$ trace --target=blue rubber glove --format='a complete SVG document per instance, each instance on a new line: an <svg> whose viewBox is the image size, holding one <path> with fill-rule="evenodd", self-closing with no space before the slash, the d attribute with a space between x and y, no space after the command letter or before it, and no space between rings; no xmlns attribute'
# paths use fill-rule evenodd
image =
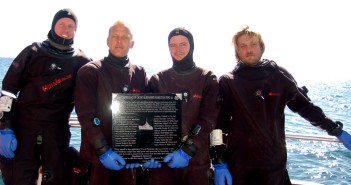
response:
<svg viewBox="0 0 351 185"><path fill-rule="evenodd" d="M215 185L232 185L232 177L228 169L227 164L213 164L214 169L214 179Z"/></svg>
<svg viewBox="0 0 351 185"><path fill-rule="evenodd" d="M126 164L126 169L130 169L137 168L142 166L142 164L138 163L133 163L129 164Z"/></svg>
<svg viewBox="0 0 351 185"><path fill-rule="evenodd" d="M168 163L168 166L171 168L183 168L188 166L189 165L189 161L191 158L191 156L190 156L183 151L182 149L179 149L169 154L164 158L163 162Z"/></svg>
<svg viewBox="0 0 351 185"><path fill-rule="evenodd" d="M143 167L148 168L159 168L163 165L161 163L153 159L151 159L149 160L142 165Z"/></svg>
<svg viewBox="0 0 351 185"><path fill-rule="evenodd" d="M342 129L341 135L340 133L337 137L343 144L347 149L351 150L351 137L349 133L343 130Z"/></svg>
<svg viewBox="0 0 351 185"><path fill-rule="evenodd" d="M14 152L17 148L17 140L14 134L13 130L9 129L3 129L5 130L0 130L0 154L5 157L8 158L14 158L15 155Z"/></svg>
<svg viewBox="0 0 351 185"><path fill-rule="evenodd" d="M99 156L99 159L102 164L108 169L113 170L118 170L122 169L125 165L126 163L124 159L118 154L115 152L110 148L110 149L103 154Z"/></svg>

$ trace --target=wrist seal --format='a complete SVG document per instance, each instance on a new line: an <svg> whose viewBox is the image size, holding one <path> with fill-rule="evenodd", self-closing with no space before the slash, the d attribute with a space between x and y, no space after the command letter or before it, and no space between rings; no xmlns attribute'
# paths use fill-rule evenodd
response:
<svg viewBox="0 0 351 185"><path fill-rule="evenodd" d="M339 133L341 133L343 128L343 124L339 121L337 121L333 124L330 124L326 130L328 134L329 135L333 136L337 136L341 134Z"/></svg>
<svg viewBox="0 0 351 185"><path fill-rule="evenodd" d="M95 151L98 156L102 155L104 153L109 150L110 147L108 145L105 139L97 139L94 144Z"/></svg>
<svg viewBox="0 0 351 185"><path fill-rule="evenodd" d="M211 159L213 164L222 164L227 162L225 162L226 150L226 145L222 144L224 145L219 145L211 146L209 150L210 158Z"/></svg>
<svg viewBox="0 0 351 185"><path fill-rule="evenodd" d="M197 148L194 143L190 143L192 144L186 144L181 147L182 150L187 154L192 157L194 157L196 155L197 149Z"/></svg>

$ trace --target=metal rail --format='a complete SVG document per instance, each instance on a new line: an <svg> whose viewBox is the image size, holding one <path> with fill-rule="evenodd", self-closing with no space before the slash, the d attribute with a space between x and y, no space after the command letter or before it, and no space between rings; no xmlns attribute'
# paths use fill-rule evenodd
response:
<svg viewBox="0 0 351 185"><path fill-rule="evenodd" d="M300 134L286 133L286 138L293 139L307 140L318 141L335 142L342 143L337 139L335 138L337 137L327 136L318 136L314 135Z"/></svg>
<svg viewBox="0 0 351 185"><path fill-rule="evenodd" d="M318 136L314 135L302 134L286 133L286 138L291 139L305 140L318 141L335 142L340 143L340 141L334 137L330 136ZM80 128L79 120L78 122L77 116L71 116L69 120L70 126L73 128Z"/></svg>

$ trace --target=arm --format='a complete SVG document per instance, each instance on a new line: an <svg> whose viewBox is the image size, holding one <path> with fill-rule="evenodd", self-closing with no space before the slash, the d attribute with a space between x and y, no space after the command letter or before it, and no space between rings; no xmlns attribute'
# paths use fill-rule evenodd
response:
<svg viewBox="0 0 351 185"><path fill-rule="evenodd" d="M79 122L81 124L82 130L87 137L85 138L89 138L89 143L95 148L97 155L101 154L105 152L110 148L104 147L107 143L103 134L100 128L100 123L94 122L94 118L97 118L100 122L100 118L98 114L98 107L97 103L98 94L97 92L98 88L97 84L98 79L97 75L98 75L97 69L91 66L87 65L81 68L78 72L76 81L75 100L75 110L76 110Z"/></svg>
<svg viewBox="0 0 351 185"><path fill-rule="evenodd" d="M14 158L15 155L14 152L17 148L17 140L12 129L13 123L12 125L13 117L13 113L15 98L1 94L0 101L0 122L1 126L0 135L0 154L5 157L8 158Z"/></svg>
<svg viewBox="0 0 351 185"><path fill-rule="evenodd" d="M78 117L80 123L82 128L82 142L88 142L95 150L95 152L100 161L107 169L114 170L119 170L123 168L125 164L124 159L120 155L113 151L111 147L109 146L101 129L101 124L108 124L101 121L99 116L101 116L98 104L99 91L101 87L98 86L98 77L99 71L92 65L88 65L90 64L84 66L79 70L76 82L75 101L76 110Z"/></svg>
<svg viewBox="0 0 351 185"><path fill-rule="evenodd" d="M23 50L21 52L14 60L11 64L3 80L2 90L0 100L0 154L7 158L12 158L15 156L14 152L17 148L17 140L14 133L12 129L14 125L13 121L15 105L17 98L17 94L24 80L23 79L25 75L25 68L27 61L29 61L31 56L31 52L30 45Z"/></svg>
<svg viewBox="0 0 351 185"><path fill-rule="evenodd" d="M208 153L208 138L210 133L214 128L216 124L216 120L218 115L217 96L218 92L218 83L217 78L212 72L208 72L205 77L200 77L204 80L201 94L202 98L200 102L196 106L198 110L193 112L194 115L192 115L195 119L196 122L192 124L188 134L182 138L183 144L181 147L182 150L191 157L199 154L198 159L203 159L205 154ZM199 149L201 152L197 153Z"/></svg>
<svg viewBox="0 0 351 185"><path fill-rule="evenodd" d="M232 185L232 177L229 171L225 157L226 149L226 144L220 145L210 145L210 156L214 170L214 177L215 185L227 185L225 184ZM230 100L230 96L229 87L227 84L228 76L222 76L219 80L219 92L217 98L217 102L220 106L220 110L218 116L216 128L223 130L227 133L227 127L229 126L231 118L231 109L232 111Z"/></svg>
<svg viewBox="0 0 351 185"><path fill-rule="evenodd" d="M340 134L342 127L338 126L338 124L326 116L323 111L319 106L317 106L308 100L298 89L298 87L294 87L296 88L292 90L290 94L290 99L287 104L288 108L292 110L293 112L297 113L302 117L311 123L312 125L320 128L327 131L329 135L336 136Z"/></svg>
<svg viewBox="0 0 351 185"><path fill-rule="evenodd" d="M296 112L305 119L309 121L312 125L320 128L326 131L327 131L328 135L335 136L342 142L347 149L351 150L351 137L348 132L344 131L343 129L343 125L341 122L332 120L326 116L321 108L315 105L305 96L300 92L296 92L291 101L289 101L288 106L292 111Z"/></svg>
<svg viewBox="0 0 351 185"><path fill-rule="evenodd" d="M218 101L217 102L219 105L219 115L218 115L216 128L219 129L221 129L224 133L228 133L228 128L230 124L232 111L233 110L231 100L231 96L230 89L228 84L230 79L229 78L228 76L222 76L219 80L219 92L217 98Z"/></svg>

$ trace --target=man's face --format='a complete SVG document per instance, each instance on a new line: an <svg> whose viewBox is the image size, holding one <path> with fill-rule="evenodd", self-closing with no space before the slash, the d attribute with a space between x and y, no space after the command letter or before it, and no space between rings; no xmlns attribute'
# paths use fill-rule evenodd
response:
<svg viewBox="0 0 351 185"><path fill-rule="evenodd" d="M74 38L76 30L76 25L74 21L72 19L68 18L61 18L56 22L54 30L57 35L61 37L66 39L70 39Z"/></svg>
<svg viewBox="0 0 351 185"><path fill-rule="evenodd" d="M262 54L262 50L260 46L259 41L257 37L250 37L247 35L243 35L239 37L237 42L238 46L237 51L239 57L242 62L247 65L255 65L261 60Z"/></svg>
<svg viewBox="0 0 351 185"><path fill-rule="evenodd" d="M109 48L109 50L114 56L119 57L124 57L128 55L129 49L133 48L134 42L131 37L131 35L130 31L127 27L122 24L116 24L110 31L109 36L107 40L107 44Z"/></svg>
<svg viewBox="0 0 351 185"><path fill-rule="evenodd" d="M181 35L178 35L171 37L169 44L169 49L172 56L172 57L178 61L179 61L186 57L190 50L190 45L189 41L186 36Z"/></svg>

